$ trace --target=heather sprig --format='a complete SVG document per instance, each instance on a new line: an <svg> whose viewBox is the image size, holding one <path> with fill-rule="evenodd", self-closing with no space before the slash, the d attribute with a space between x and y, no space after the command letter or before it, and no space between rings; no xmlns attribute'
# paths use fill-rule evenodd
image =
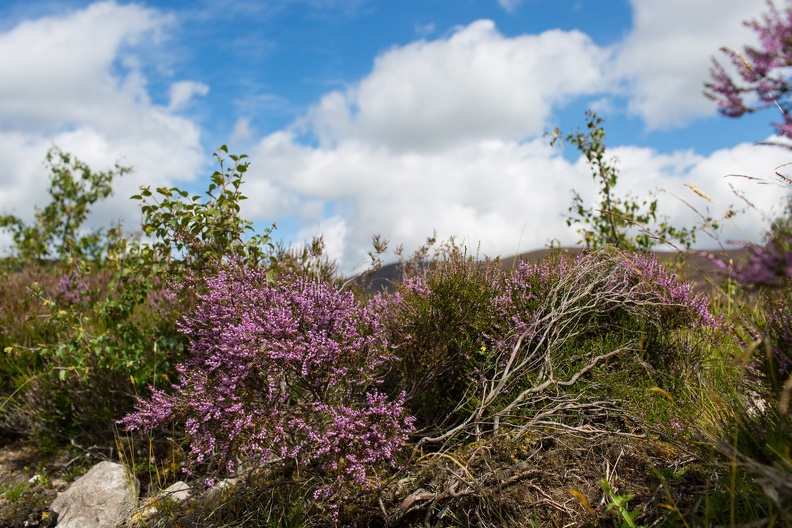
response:
<svg viewBox="0 0 792 528"><path fill-rule="evenodd" d="M687 281L682 281L667 267L663 265L652 255L633 254L622 256L627 266L632 266L637 273L635 280L640 280L644 288L638 290L632 295L645 299L649 296L656 296L660 302L658 304L662 309L654 312L654 316L662 318L664 325L668 328L676 321L692 327L716 327L719 322L710 311L707 297L700 292L695 291L691 282Z"/></svg>
<svg viewBox="0 0 792 528"><path fill-rule="evenodd" d="M722 48L722 52L728 56L743 84L730 75L715 58L710 72L711 81L705 85L705 96L717 102L720 113L725 116L735 118L769 107L776 107L781 111L782 121L773 123L778 135L787 138L792 138L792 118L790 114L792 103L789 98L790 88L789 77L784 70L792 65L792 48L789 44L792 40L792 7L780 10L771 2L768 2L768 12L760 19L748 20L744 24L754 30L759 38L760 47L745 47L741 53L727 48Z"/></svg>

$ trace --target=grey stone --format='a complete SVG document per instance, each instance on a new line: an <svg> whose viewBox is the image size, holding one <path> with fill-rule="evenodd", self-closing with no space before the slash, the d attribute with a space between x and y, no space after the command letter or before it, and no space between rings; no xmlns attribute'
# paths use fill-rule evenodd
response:
<svg viewBox="0 0 792 528"><path fill-rule="evenodd" d="M52 504L51 509L59 514L57 528L114 528L123 522L135 508L139 491L139 482L133 477L132 483L121 465L106 461L96 465L76 481L64 492L59 495Z"/></svg>
<svg viewBox="0 0 792 528"><path fill-rule="evenodd" d="M163 499L168 499L177 502L182 502L188 499L191 494L191 487L182 481L178 481L165 489L160 491L153 497L151 497L144 501L139 510L131 516L131 521L132 525L136 525L141 521L159 512Z"/></svg>
<svg viewBox="0 0 792 528"><path fill-rule="evenodd" d="M182 481L178 481L160 492L159 495L173 500L179 502L183 501L190 497L191 491L189 485Z"/></svg>
<svg viewBox="0 0 792 528"><path fill-rule="evenodd" d="M202 502L205 504L212 504L217 502L223 497L224 493L238 484L239 480L238 478L230 478L221 480L208 490L206 492L202 498Z"/></svg>

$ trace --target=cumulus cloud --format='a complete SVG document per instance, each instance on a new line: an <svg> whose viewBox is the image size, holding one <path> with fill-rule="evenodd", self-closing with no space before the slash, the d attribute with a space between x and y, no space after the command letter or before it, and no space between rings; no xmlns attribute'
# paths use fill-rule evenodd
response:
<svg viewBox="0 0 792 528"><path fill-rule="evenodd" d="M577 243L579 235L566 224L565 214L571 202L571 189L578 191L589 205L596 206L596 187L584 158L570 162L540 139L524 142L495 140L483 141L438 152L397 153L352 139L330 148L314 148L298 144L293 136L281 133L265 138L253 152L254 164L250 176L248 212L262 218L291 218L304 227L296 236L306 239L320 232L328 235L328 252L340 261L344 273L365 267L372 234L378 233L412 251L436 230L440 238L453 236L473 250L489 255L508 255L545 246L552 239L567 245ZM614 148L611 154L617 157L621 173L617 194L645 197L659 189L660 214L667 214L676 226L693 225L701 219L685 202L704 214L721 215L719 210L741 205L728 183L744 190L759 209L768 210L778 204L778 191L726 176L737 172L767 178L787 159L784 150L745 143L704 156L688 151L665 154L648 148L628 147ZM760 242L766 222L755 210L724 225L721 241L749 239ZM714 204L704 202L683 184L691 183L710 194ZM716 247L716 241L703 236L698 247Z"/></svg>
<svg viewBox="0 0 792 528"><path fill-rule="evenodd" d="M206 96L209 92L209 87L203 83L192 81L181 81L173 83L170 87L170 102L167 109L172 112L183 109L195 95Z"/></svg>
<svg viewBox="0 0 792 528"><path fill-rule="evenodd" d="M715 114L715 106L702 96L703 85L709 79L708 72L711 57L718 54L722 46L738 48L756 41L754 33L741 22L758 17L766 7L766 0L667 0L660 2L653 0L632 0L633 12L633 26L630 32L618 46L614 73L625 80L629 112L642 118L650 129L681 126L698 117Z"/></svg>
<svg viewBox="0 0 792 528"><path fill-rule="evenodd" d="M614 48L601 48L580 31L548 31L535 35L503 36L490 20L479 20L433 40L424 39L380 52L370 73L344 90L328 92L292 126L256 139L247 104L236 121L233 139L254 142L242 213L266 222L283 220L292 226L292 240L323 233L331 256L338 258L345 273L366 263L371 235L378 233L411 251L435 231L442 238L452 236L487 255L506 255L541 247L553 239L569 245L579 237L564 221L574 188L592 205L597 190L584 160L567 159L539 138L558 108L581 97L595 97L600 108L612 108L626 96L631 111L651 128L679 125L715 110L700 94L710 55L722 45L738 45L750 38L739 22L761 12L762 1L699 2L634 0L634 29ZM167 106L152 103L143 66L149 58L141 47L176 22L160 12L134 4L103 2L66 15L28 21L0 34L0 68L19 73L0 78L0 211L28 213L47 182L40 160L53 142L101 170L118 160L136 165L136 172L117 184L115 198L99 206L97 224L121 217L134 225L137 208L127 199L141 183L161 185L196 174L205 157L200 146L200 128L180 113L210 87L192 79L173 81ZM692 151L665 153L629 146L611 148L622 166L620 188L642 197L659 187L707 208L683 186L689 182L704 190L724 209L737 201L726 183L745 187L747 180L723 179L730 172L766 176L787 159L784 150L743 144L704 156ZM661 209L680 225L693 223L697 217L683 202L661 193ZM759 207L770 207L778 198L775 189L748 185L747 192ZM748 216L737 222L755 240L761 239L762 219ZM737 228L728 226L723 239L743 238ZM506 10L518 3L500 1Z"/></svg>
<svg viewBox="0 0 792 528"><path fill-rule="evenodd" d="M254 130L251 126L250 117L241 117L235 123L231 134L230 141L232 143L245 143L253 136Z"/></svg>
<svg viewBox="0 0 792 528"><path fill-rule="evenodd" d="M134 4L121 5L111 1L96 3L80 10L23 22L0 34L0 70L14 73L0 77L0 211L16 214L30 220L34 204L42 206L48 175L41 163L45 153L53 144L74 154L97 170L110 169L116 161L134 166L135 172L114 184L115 196L99 206L91 223L103 226L121 219L133 230L139 221L139 213L129 198L141 183L163 185L178 179L190 179L204 162L199 129L191 120L172 114L195 94L206 93L208 87L191 81L175 82L171 89L171 108L166 108L152 103L148 94L147 80L141 68L151 57L147 55L176 21L163 13Z"/></svg>
<svg viewBox="0 0 792 528"><path fill-rule="evenodd" d="M377 57L372 72L345 92L335 91L324 96L301 124L311 130L325 146L344 139L356 139L399 150L430 150L472 141L512 138L540 134L554 108L574 97L603 92L607 87L600 67L607 61L608 51L600 49L582 32L555 30L509 38L502 35L491 20L479 20L457 30L448 37L431 41L422 40L388 50Z"/></svg>
<svg viewBox="0 0 792 528"><path fill-rule="evenodd" d="M619 76L606 74L610 51L598 48L582 33L550 31L541 34L508 38L499 33L492 22L484 20L456 30L449 36L429 42L423 40L388 50L377 57L372 72L347 90L328 93L295 127L264 137L251 153L255 162L249 176L247 212L263 219L287 218L300 227L295 236L306 238L324 232L328 238L328 250L346 273L366 264L371 236L376 233L412 251L436 230L440 238L452 237L487 255L505 255L541 247L553 239L565 244L577 243L579 235L565 223L573 188L591 205L595 207L597 186L583 157L571 162L539 137L555 107L571 98L612 89ZM720 214L715 205L701 202L684 184L689 183L706 190L722 210L739 203L724 177L733 172L767 176L787 159L783 150L746 143L704 156L691 150L663 154L652 149L626 146L612 148L622 172L618 192L644 198L659 189L660 212L669 215L674 225L694 225L700 218L682 199L703 213ZM764 223L756 211L725 227L721 240L760 239ZM635 74L650 76L673 72L687 79L689 65L675 62L675 53L684 53L685 45L676 45L667 64ZM777 199L777 191L750 185L747 191L760 208L770 207ZM645 93L646 122L654 126L661 117L650 112L665 94ZM695 117L695 108L678 103L668 113ZM654 32L645 12L638 10L638 25ZM305 142L299 133L312 132L317 143ZM703 238L700 245L713 247L717 242ZM626 50L620 49L619 61L626 62ZM732 13L737 21L743 13Z"/></svg>
<svg viewBox="0 0 792 528"><path fill-rule="evenodd" d="M625 146L613 149L613 154L617 156L621 170L620 186L638 196L647 196L653 189L663 189L658 198L660 212L669 216L677 226L691 226L701 222L701 215L722 218L727 210L738 212L732 221L724 221L718 240L702 235L697 247L711 248L734 241L748 240L758 243L762 242L764 232L768 225L766 215L779 214L783 195L776 186L762 184L736 175L745 175L770 181L775 180L775 171L788 161L788 155L784 149L750 143L742 143L735 146L718 150L704 157L690 150L667 153L660 153L652 149ZM696 194L684 184L691 184L703 191L711 198L711 203ZM739 195L746 196L754 206L750 208Z"/></svg>
<svg viewBox="0 0 792 528"><path fill-rule="evenodd" d="M565 231L562 218L556 215L560 205L568 202L568 183L581 175L560 158L551 156L542 141L521 144L496 140L481 142L435 153L398 154L374 145L351 140L327 149L301 146L290 136L265 138L253 152L255 163L249 176L251 183L248 192L251 212L263 217L296 217L307 229L300 235L307 236L330 227L334 235L328 250L341 261L344 271L365 262L371 236L378 232L393 242L413 249L436 230L440 237L456 236L467 243L483 242L482 252L517 250L522 229L531 234L528 244L540 239L539 245Z"/></svg>

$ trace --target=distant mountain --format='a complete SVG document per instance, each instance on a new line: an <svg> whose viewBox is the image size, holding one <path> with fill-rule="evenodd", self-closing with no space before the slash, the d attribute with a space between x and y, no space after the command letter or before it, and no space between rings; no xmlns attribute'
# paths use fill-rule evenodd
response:
<svg viewBox="0 0 792 528"><path fill-rule="evenodd" d="M736 263L745 260L748 256L747 250L741 249L701 251L690 251L685 255L684 264L677 272L683 280L690 280L698 290L705 291L711 290L713 280L717 285L725 278L723 273L714 263L709 254L727 263L732 262ZM393 263L384 266L367 276L362 274L355 278L355 282L362 285L365 289L373 293L385 290L392 291L397 283L402 280L402 273L400 263ZM519 261L538 261L547 256L550 250L546 248L499 259L504 269L514 268ZM674 262L678 260L678 253L671 251L656 251L655 256L663 263ZM582 248L571 247L556 249L569 255L576 255L582 252Z"/></svg>

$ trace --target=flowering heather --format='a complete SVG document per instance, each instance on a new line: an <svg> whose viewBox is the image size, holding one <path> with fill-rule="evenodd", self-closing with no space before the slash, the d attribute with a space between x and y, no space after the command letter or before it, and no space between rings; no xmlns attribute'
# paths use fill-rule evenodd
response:
<svg viewBox="0 0 792 528"><path fill-rule="evenodd" d="M70 304L78 304L85 300L90 300L90 293L87 286L80 276L74 272L70 272L61 276L55 293L60 296L65 301Z"/></svg>
<svg viewBox="0 0 792 528"><path fill-rule="evenodd" d="M789 283L792 279L792 251L788 248L792 247L792 237L786 237L785 242L775 239L770 239L765 246L751 245L745 246L750 256L747 261L736 266L732 272L735 280L741 284L751 286L761 286L775 288L781 287ZM723 263L719 263L720 267L724 268L728 267Z"/></svg>
<svg viewBox="0 0 792 528"><path fill-rule="evenodd" d="M753 364L748 366L749 372L765 382L775 396L783 392L782 385L792 377L792 295L787 291L774 296L767 304L767 320L765 326L763 339L766 348L755 355Z"/></svg>
<svg viewBox="0 0 792 528"><path fill-rule="evenodd" d="M63 301L67 305L89 304L98 300L101 294L101 290L106 290L106 284L108 280L107 274L100 271L95 271L91 273L79 272L73 270L63 274L60 278L57 286L54 291L55 295Z"/></svg>
<svg viewBox="0 0 792 528"><path fill-rule="evenodd" d="M320 496L328 498L348 485L367 488L377 487L379 470L396 465L396 457L413 428L400 399L393 401L374 388L377 373L391 361L377 312L357 303L350 292L341 292L332 284L300 278L269 285L265 272L246 269L234 274L225 271L208 280L206 293L199 295L199 305L194 316L181 324L181 330L188 339L192 356L178 367L179 379L171 395L153 388L149 401L139 400L136 411L121 422L130 430L140 429L148 431L174 420L182 422L191 439L191 459L198 463L222 464L232 473L239 457L256 465L275 462L318 470L324 481Z"/></svg>
<svg viewBox="0 0 792 528"><path fill-rule="evenodd" d="M774 123L778 135L792 139L792 119L790 112L792 105L789 100L790 86L786 71L792 64L792 7L780 11L769 1L769 11L762 19L745 22L745 25L753 29L759 37L760 48L746 47L741 54L725 48L721 50L728 55L739 76L747 84L739 86L718 61L713 60L713 66L710 71L712 80L706 84L706 95L717 102L720 112L727 117L738 117L768 107L777 106L782 110L783 122ZM752 105L754 97L758 98L758 104Z"/></svg>
<svg viewBox="0 0 792 528"><path fill-rule="evenodd" d="M695 294L690 284L680 282L676 275L647 255L628 255L611 248L571 257L559 255L536 262L520 262L515 271L503 270L498 262L480 262L458 255L432 265L423 276L408 278L391 297L381 295L374 301L388 330L388 339L400 361L385 380L389 391L405 390L407 404L423 430L438 432L466 420L465 401L482 401L479 394L498 384L495 378L510 378L503 382L503 397L514 397L531 383L540 383L548 364L555 362L566 370L588 360L588 355L607 343L626 342L649 332L664 334L678 328L715 327L716 321L708 309L706 297ZM673 343L657 343L652 349L670 359L681 354L668 352Z"/></svg>
<svg viewBox="0 0 792 528"><path fill-rule="evenodd" d="M658 304L661 309L658 313L661 317L667 317L666 324L672 317L681 317L690 327L716 327L718 322L709 310L707 297L702 294L694 292L692 283L688 281L680 281L676 274L663 265L653 255L634 254L624 257L624 262L636 271L642 282L649 289L639 289L634 292L633 297L646 299L650 296L655 296ZM669 310L675 312L675 316Z"/></svg>
<svg viewBox="0 0 792 528"><path fill-rule="evenodd" d="M528 311L539 309L550 291L561 281L578 274L578 270L591 269L591 273L584 273L579 279L582 285L594 279L599 272L599 266L608 266L608 280L599 287L620 294L623 301L619 305L608 308L604 306L599 309L619 309L634 306L651 307L641 313L648 320L654 320L667 327L680 324L696 327L700 326L713 327L718 323L709 311L707 297L695 292L691 283L680 281L676 274L657 261L656 257L646 254L600 251L592 253L583 253L574 258L562 255L555 259L547 259L534 263L521 262L517 270L507 281L508 300L500 299L499 304L510 313L514 327L519 330L525 327L525 316Z"/></svg>

